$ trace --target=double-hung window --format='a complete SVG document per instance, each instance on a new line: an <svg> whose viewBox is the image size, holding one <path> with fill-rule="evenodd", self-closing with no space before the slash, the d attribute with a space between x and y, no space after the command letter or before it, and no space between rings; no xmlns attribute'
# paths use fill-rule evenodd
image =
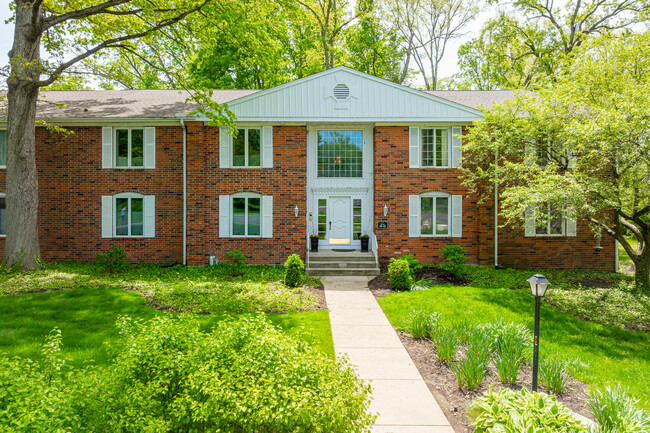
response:
<svg viewBox="0 0 650 433"><path fill-rule="evenodd" d="M0 130L0 168L6 168L7 154L7 131L5 130Z"/></svg>
<svg viewBox="0 0 650 433"><path fill-rule="evenodd" d="M122 193L112 196L102 196L102 237L106 238L121 237L155 237L155 196L151 195L143 195L135 193Z"/></svg>
<svg viewBox="0 0 650 433"><path fill-rule="evenodd" d="M450 139L449 128L421 128L421 167L449 167L449 157Z"/></svg>
<svg viewBox="0 0 650 433"><path fill-rule="evenodd" d="M232 236L238 236L259 237L261 234L261 197L232 197Z"/></svg>
<svg viewBox="0 0 650 433"><path fill-rule="evenodd" d="M144 130L140 128L131 128L125 129L119 128L115 130L115 153L115 164L116 168L144 167Z"/></svg>
<svg viewBox="0 0 650 433"><path fill-rule="evenodd" d="M143 197L127 197L121 198L115 197L115 232L116 236L143 236Z"/></svg>
<svg viewBox="0 0 650 433"><path fill-rule="evenodd" d="M440 192L427 192L420 195L409 195L409 237L462 237L462 195L452 195Z"/></svg>
<svg viewBox="0 0 650 433"><path fill-rule="evenodd" d="M450 220L450 198L447 196L436 196L426 197L420 198L421 212L421 236L429 235L434 236L449 236Z"/></svg>
<svg viewBox="0 0 650 433"><path fill-rule="evenodd" d="M576 236L576 221L567 217L563 208L555 206L549 203L541 203L534 206L530 206L526 213L526 236Z"/></svg>
<svg viewBox="0 0 650 433"><path fill-rule="evenodd" d="M257 128L239 128L237 136L232 137L232 166L240 168L243 167L248 167L257 168L261 167L261 129Z"/></svg>

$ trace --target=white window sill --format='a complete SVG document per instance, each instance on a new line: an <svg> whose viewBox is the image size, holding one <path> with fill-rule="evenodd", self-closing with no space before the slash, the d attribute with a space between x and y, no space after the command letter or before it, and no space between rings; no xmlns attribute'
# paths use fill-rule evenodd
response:
<svg viewBox="0 0 650 433"><path fill-rule="evenodd" d="M134 167L118 166L114 166L113 169L131 169L138 170L145 169L145 167Z"/></svg>
<svg viewBox="0 0 650 433"><path fill-rule="evenodd" d="M419 168L424 169L449 169L454 167L446 166L422 166Z"/></svg>

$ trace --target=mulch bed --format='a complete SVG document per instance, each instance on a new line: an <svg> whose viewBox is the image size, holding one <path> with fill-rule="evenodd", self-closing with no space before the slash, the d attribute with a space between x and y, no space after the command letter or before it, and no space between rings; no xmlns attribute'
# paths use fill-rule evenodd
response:
<svg viewBox="0 0 650 433"><path fill-rule="evenodd" d="M467 285L469 283L464 277L459 277L448 271L437 267L427 267L419 269L415 273L414 280L419 281L425 279L431 280L436 284L440 285L449 284L461 286ZM369 289L374 293L376 297L382 297L393 292L390 285L386 271L387 264L382 264L381 274L373 279L368 284Z"/></svg>

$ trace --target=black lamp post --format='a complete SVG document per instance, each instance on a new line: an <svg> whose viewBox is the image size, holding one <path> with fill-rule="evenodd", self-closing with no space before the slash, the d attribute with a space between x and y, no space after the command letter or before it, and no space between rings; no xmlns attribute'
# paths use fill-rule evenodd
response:
<svg viewBox="0 0 650 433"><path fill-rule="evenodd" d="M534 335L533 358L533 369L532 390L537 392L538 378L538 362L539 340L540 307L540 303L541 299L544 295L546 290L550 283L542 274L537 274L527 280L530 284L532 293L535 298L535 316Z"/></svg>

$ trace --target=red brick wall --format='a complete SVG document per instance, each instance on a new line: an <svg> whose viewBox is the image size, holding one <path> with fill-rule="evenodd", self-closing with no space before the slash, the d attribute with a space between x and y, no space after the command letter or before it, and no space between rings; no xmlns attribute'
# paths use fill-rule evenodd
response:
<svg viewBox="0 0 650 433"><path fill-rule="evenodd" d="M188 188L189 192L188 205L190 224L188 230L188 265L207 265L210 254L223 261L227 252L238 248L251 257L248 263L280 264L290 255L297 252L304 260L306 248L306 148L307 132L305 126L277 126L273 128L274 168L219 169L219 142L218 129L195 122L188 125ZM219 195L230 195L242 192L249 192L273 196L273 238L219 238L218 200ZM295 217L294 209L297 204L300 210L299 216Z"/></svg>

